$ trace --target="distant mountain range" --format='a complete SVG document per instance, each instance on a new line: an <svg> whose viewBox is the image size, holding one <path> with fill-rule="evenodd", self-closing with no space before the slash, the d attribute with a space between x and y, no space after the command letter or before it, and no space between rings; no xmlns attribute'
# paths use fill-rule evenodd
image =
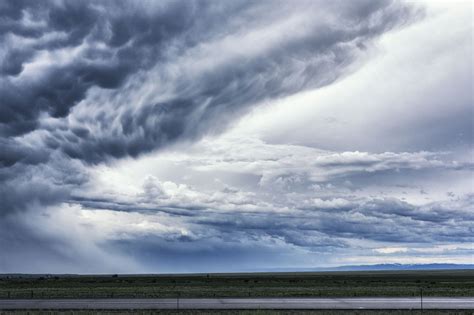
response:
<svg viewBox="0 0 474 315"><path fill-rule="evenodd" d="M408 270L457 270L474 269L474 264L456 264L436 263L431 264L384 264L362 265L349 265L332 267L310 268L274 268L267 270L258 270L261 272L312 272L335 271L373 271Z"/></svg>
<svg viewBox="0 0 474 315"><path fill-rule="evenodd" d="M431 264L386 264L364 265L355 265L341 266L333 268L323 268L323 270L328 271L332 270L337 271L354 271L387 270L442 270L446 269L449 270L470 269L474 269L474 264L452 264L435 263Z"/></svg>

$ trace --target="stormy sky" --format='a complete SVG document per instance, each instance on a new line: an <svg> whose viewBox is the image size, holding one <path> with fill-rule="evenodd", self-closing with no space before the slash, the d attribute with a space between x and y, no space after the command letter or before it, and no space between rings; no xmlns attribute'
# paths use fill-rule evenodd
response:
<svg viewBox="0 0 474 315"><path fill-rule="evenodd" d="M387 263L473 263L474 210L473 5L470 1L274 0L228 1L208 0L141 1L4 0L0 2L0 273L110 273L225 272Z"/></svg>

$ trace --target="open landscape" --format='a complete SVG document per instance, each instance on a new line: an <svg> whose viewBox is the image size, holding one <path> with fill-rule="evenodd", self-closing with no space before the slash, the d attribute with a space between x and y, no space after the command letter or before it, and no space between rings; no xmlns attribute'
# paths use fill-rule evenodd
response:
<svg viewBox="0 0 474 315"><path fill-rule="evenodd" d="M301 310L295 311L287 310L283 311L277 310L194 310L145 310L108 310L106 311L99 311L101 315L123 315L127 314L142 315L163 314L204 315L215 315L219 314L234 315L345 315L349 314L360 315L413 315L417 314L430 315L472 315L472 311L466 310L430 310L422 312L418 310L353 310L349 311L345 310ZM65 310L61 311L49 311L13 310L11 311L0 311L0 315L92 315L99 314L97 311L84 310L78 311L79 310L69 311Z"/></svg>
<svg viewBox="0 0 474 315"><path fill-rule="evenodd" d="M0 299L41 299L64 298L176 298L255 297L419 297L422 289L425 297L474 297L474 270L435 270L433 271L385 271L290 273L221 274L151 275L108 275L94 276L58 275L54 276L42 275L0 275Z"/></svg>
<svg viewBox="0 0 474 315"><path fill-rule="evenodd" d="M289 0L0 0L0 315L75 314L328 314L445 314L474 315L474 72L474 0Z"/></svg>

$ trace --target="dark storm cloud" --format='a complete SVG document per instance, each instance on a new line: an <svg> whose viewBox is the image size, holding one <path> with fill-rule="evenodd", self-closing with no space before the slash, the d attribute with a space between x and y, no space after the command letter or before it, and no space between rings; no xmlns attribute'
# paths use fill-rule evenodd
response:
<svg viewBox="0 0 474 315"><path fill-rule="evenodd" d="M86 98L90 88L117 89L133 74L158 64L167 65L191 51L196 45L219 40L233 34L245 34L252 26L261 27L273 17L282 18L283 10L295 11L286 4L265 2L254 4L243 2L225 5L210 1L201 2L185 1L156 3L124 1L46 1L8 1L3 3L0 39L3 45L0 92L2 99L0 110L0 133L6 136L20 135L39 128L38 118L42 112L57 118L68 116L71 108ZM71 141L66 135L59 145L71 157L98 163L108 157L135 156L181 138L193 138L212 128L224 126L246 107L265 99L290 94L306 88L326 85L341 76L345 67L352 62L357 51L363 49L369 40L409 18L411 11L403 5L389 1L374 2L361 0L350 4L339 2L329 5L323 2L299 2L294 6L313 11L315 15L319 10L332 17L341 15L341 26L325 23L307 26L308 30L299 30L293 39L291 31L277 44L259 54L246 56L244 51L254 47L242 47L243 55L195 74L182 73L171 80L178 95L168 101L149 104L137 112L132 103L120 116L120 128L113 136L106 133ZM68 60L52 64L38 73L25 73L25 66L47 52L57 59L64 49L80 49ZM103 121L106 126L112 121ZM248 30L241 28L247 24Z"/></svg>
<svg viewBox="0 0 474 315"><path fill-rule="evenodd" d="M226 7L211 2L179 1L170 1L161 3L124 1L2 1L1 8L0 37L3 47L0 69L2 76L0 91L2 98L0 132L5 135L19 135L37 128L37 118L40 113L45 112L54 117L63 117L68 115L70 109L85 98L87 92L92 86L108 89L118 88L127 77L145 67L149 67L159 60L166 60L169 46L174 43L178 49L186 49L206 39L210 34L217 35L221 32L214 28L218 22L225 29L225 21L221 18L230 11L237 15L240 11L249 9L245 2L230 4ZM81 53L64 64L52 64L36 77L21 79L25 65L44 52L54 53L69 48L82 48Z"/></svg>
<svg viewBox="0 0 474 315"><path fill-rule="evenodd" d="M191 28L200 23L196 15L205 12L210 5L205 3L199 6L192 2L162 2L159 8L150 3L137 4L131 1L1 1L0 6L0 126L0 167L1 213L24 208L30 202L48 203L57 201L59 196L64 195L64 176L56 176L56 181L51 181L47 169L59 172L64 169L57 160L66 161L59 155L51 160L54 151L65 143L73 143L89 137L89 130L81 126L42 126L42 130L52 134L57 133L62 129L64 133L57 136L46 136L33 143L22 142L18 137L40 128L38 120L44 114L58 118L67 116L71 108L86 97L87 91L93 87L108 89L118 88L129 75L151 65L159 58L165 58L166 46L169 42L178 41L184 46L195 44L203 30ZM24 66L45 55L60 59L59 54L64 54L66 61L55 60L42 69L29 73ZM115 152L117 145L104 143L104 151ZM76 174L80 182L84 174ZM72 49L81 49L75 56ZM47 162L50 166L37 166ZM186 30L189 40L183 37ZM63 151L68 152L66 144ZM237 12L239 7L233 6ZM213 20L209 19L210 27Z"/></svg>
<svg viewBox="0 0 474 315"><path fill-rule="evenodd" d="M45 206L51 205L65 200L69 197L71 191L87 182L87 173L80 162L68 160L57 154L49 155L48 152L40 152L32 150L31 147L24 147L18 146L15 149L5 150L9 155L15 152L19 153L10 159L12 164L4 167L0 166L0 218L9 213L28 209L29 206L41 209Z"/></svg>
<svg viewBox="0 0 474 315"><path fill-rule="evenodd" d="M13 139L9 138L0 138L0 146L3 148L0 152L0 168L7 168L12 166L20 162L26 164L38 164L47 161L48 157L48 153L46 149L38 149L34 147L25 145L19 143Z"/></svg>
<svg viewBox="0 0 474 315"><path fill-rule="evenodd" d="M0 3L0 142L2 146L0 157L2 196L2 212L21 207L28 202L30 192L38 191L34 200L48 200L49 190L62 192L70 183L64 183L59 175L54 183L48 180L48 172L41 175L46 168L55 172L66 171L63 178L78 177L71 182L83 182L84 173L67 172L67 168L58 166L57 161L64 163L70 158L88 163L100 163L112 158L140 155L181 139L194 139L211 130L220 130L252 105L261 101L294 93L307 88L326 85L342 76L347 68L372 39L413 16L413 9L403 4L391 1L322 2L302 1L290 5L284 2L237 2L225 4L213 1L134 2L130 1L11 1ZM163 80L157 84L154 99L160 98L160 93L173 95L162 100L137 105L139 96L133 94L141 85L152 84L157 76ZM87 104L81 115L71 116L70 111L82 101ZM100 97L90 99L91 90L98 91ZM332 18L340 18L340 24L330 23ZM268 32L269 27L277 27L276 31ZM257 39L247 40L257 33Z"/></svg>
<svg viewBox="0 0 474 315"><path fill-rule="evenodd" d="M349 73L360 57L380 35L415 18L417 12L408 4L395 1L234 1L44 1L12 0L0 3L0 251L11 252L10 258L0 255L0 270L14 271L18 262L42 259L31 271L48 270L48 261L57 263L55 271L100 265L102 249L79 232L57 231L52 234L39 213L49 213L49 206L64 202L87 208L167 215L190 226L191 235L146 236L110 242L122 253L152 257L150 265L204 256L199 263L204 270L212 257L221 256L214 268L221 268L220 262L232 263L234 252L251 262L257 251L263 263L269 256L280 257L279 247L266 248L261 241L270 239L288 246L301 247L317 252L347 247L344 239L349 237L389 241L469 239L464 224L435 235L436 223L452 228L451 219L459 211L435 207L427 211L410 205L390 205L393 213L384 213L390 202L360 204L356 203L329 209L296 208L294 213L278 214L238 211L246 206L268 209L281 205L260 203L254 200L223 200L221 210L219 196L197 196L198 201L174 200L160 207L152 203L158 196L140 196L139 200L120 201L121 198L95 197L85 188L89 181L88 166L126 157L135 157L180 141L193 141L208 133L221 131L256 104L309 89L328 85ZM161 257L151 255L158 247ZM228 191L226 195L238 195L239 191ZM351 167L371 167L368 163ZM226 207L237 211L224 213ZM190 251L198 243L199 249Z"/></svg>
<svg viewBox="0 0 474 315"><path fill-rule="evenodd" d="M77 143L65 142L61 146L65 153L72 157L95 163L111 157L136 156L180 139L194 139L211 130L220 130L250 106L264 100L288 95L307 88L327 85L342 76L346 68L371 39L389 29L398 23L404 22L411 16L408 8L389 2L384 2L365 6L363 10L355 10L346 7L341 3L344 20L339 27L329 24L309 25L307 30L292 38L291 34L257 54L246 54L245 50L254 48L235 45L235 49L242 49L242 52L232 51L233 58L202 68L201 72L194 73L187 68L177 69L179 75L163 73L164 81L173 81L173 90L176 96L161 102L146 104L138 111L132 107L128 107L119 114L119 122L114 133L103 130L92 138L79 140ZM184 50L177 52L179 56L195 54L196 64L210 62L187 46ZM164 68L173 64L174 60L160 60ZM316 15L317 5L306 5L309 10L314 10ZM332 10L341 9L337 6L328 10L330 15L336 15ZM210 54L220 57L218 51L210 50ZM375 15L384 16L373 23ZM257 17L265 21L267 16ZM229 33L235 32L231 27ZM252 42L246 45L257 45ZM217 49L223 48L216 44ZM223 28L229 27L224 23Z"/></svg>
<svg viewBox="0 0 474 315"><path fill-rule="evenodd" d="M131 1L55 1L7 1L2 3L2 22L0 26L0 38L4 47L1 69L2 77L0 91L2 102L0 109L0 132L5 135L15 135L24 133L36 128L39 113L46 112L53 117L63 117L68 115L70 109L85 97L87 90L94 86L107 89L116 88L131 74L154 62L165 44L175 39L193 24L194 5L189 2L168 3L166 8L153 15L147 14L145 8L134 8ZM25 65L41 53L48 52L54 53L66 48L76 48L84 46L80 54L65 64L53 64L36 77L22 79L22 73Z"/></svg>

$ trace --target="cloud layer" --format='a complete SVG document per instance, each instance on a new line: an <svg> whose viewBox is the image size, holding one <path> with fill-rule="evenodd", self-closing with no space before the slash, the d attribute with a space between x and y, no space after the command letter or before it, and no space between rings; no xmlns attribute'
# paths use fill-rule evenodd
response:
<svg viewBox="0 0 474 315"><path fill-rule="evenodd" d="M233 270L263 268L270 257L277 267L321 265L381 261L405 261L431 259L461 262L471 254L464 244L472 242L472 148L472 121L465 120L472 111L472 73L457 64L460 56L472 54L467 10L453 8L440 15L439 7L395 1L274 1L221 3L217 1L24 1L2 1L0 14L0 250L10 255L0 257L0 272L135 272ZM421 48L411 44L438 22L453 26ZM407 78L429 77L433 79L417 84L425 93L411 89ZM385 69L390 69L390 82L373 80ZM428 55L434 59L431 69L418 62ZM37 263L29 267L21 263L35 259ZM435 252L425 251L431 247L441 248ZM453 49L440 49L447 42ZM404 131L393 131L397 123ZM195 260L194 267L185 262Z"/></svg>

